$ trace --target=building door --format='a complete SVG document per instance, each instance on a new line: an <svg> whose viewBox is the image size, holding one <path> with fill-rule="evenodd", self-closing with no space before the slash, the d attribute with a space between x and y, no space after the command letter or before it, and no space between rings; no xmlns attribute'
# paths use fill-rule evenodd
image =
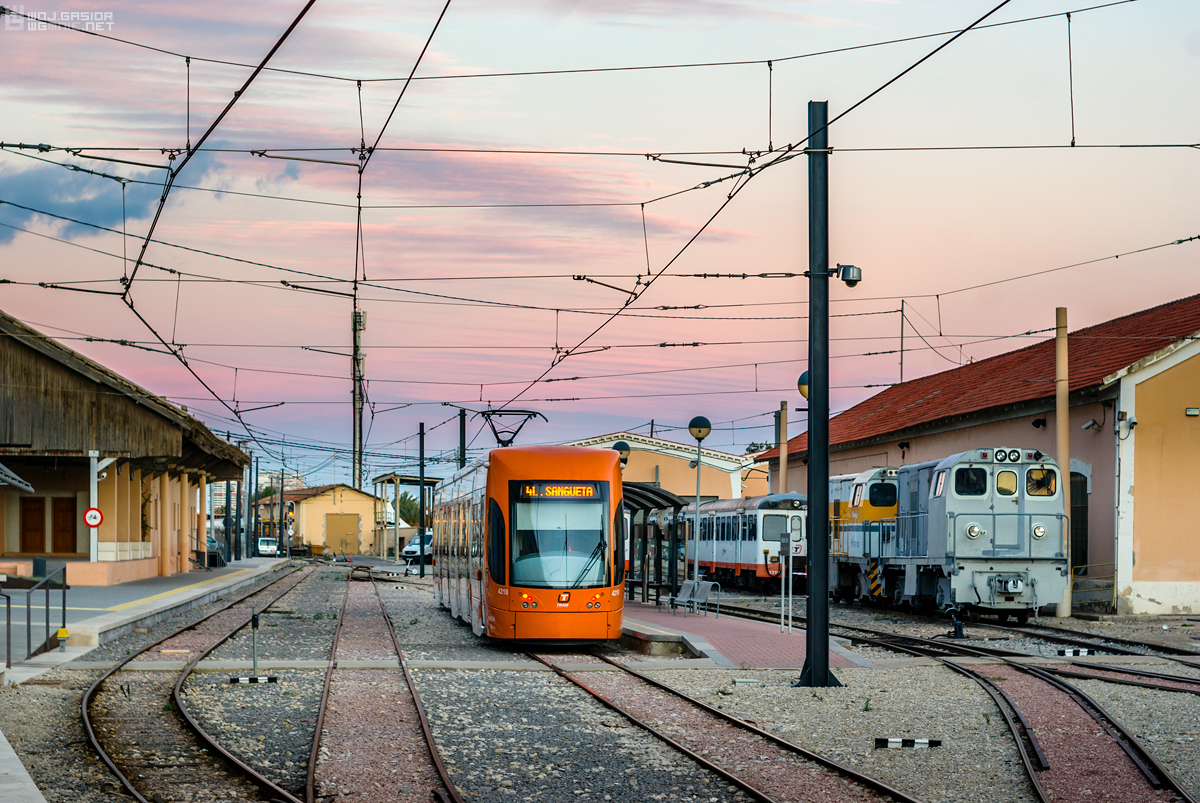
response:
<svg viewBox="0 0 1200 803"><path fill-rule="evenodd" d="M1086 566L1088 562L1088 504L1087 477L1083 474L1072 472L1070 476L1070 489L1071 503L1070 518L1071 540L1071 564L1073 574L1086 574Z"/></svg>
<svg viewBox="0 0 1200 803"><path fill-rule="evenodd" d="M20 550L24 553L45 553L45 514L46 510L44 497L21 497L20 502L19 516L20 540Z"/></svg>
<svg viewBox="0 0 1200 803"><path fill-rule="evenodd" d="M52 501L52 553L77 553L76 532L76 499L72 497L54 497Z"/></svg>
<svg viewBox="0 0 1200 803"><path fill-rule="evenodd" d="M355 514L326 514L325 519L326 544L329 549L338 553L352 555L359 554L359 516Z"/></svg>

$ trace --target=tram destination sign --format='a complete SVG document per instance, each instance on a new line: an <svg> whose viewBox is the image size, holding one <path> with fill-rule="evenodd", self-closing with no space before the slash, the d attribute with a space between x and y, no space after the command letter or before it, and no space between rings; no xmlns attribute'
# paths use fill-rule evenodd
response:
<svg viewBox="0 0 1200 803"><path fill-rule="evenodd" d="M525 499L547 499L551 498L570 499L596 499L601 498L599 483L543 482L521 482L518 487L518 497Z"/></svg>

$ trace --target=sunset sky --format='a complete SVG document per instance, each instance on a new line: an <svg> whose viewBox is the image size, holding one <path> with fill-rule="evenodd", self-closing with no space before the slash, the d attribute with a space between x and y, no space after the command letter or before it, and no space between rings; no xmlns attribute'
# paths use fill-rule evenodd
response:
<svg viewBox="0 0 1200 803"><path fill-rule="evenodd" d="M794 384L807 359L807 281L802 278L695 278L679 274L799 273L807 268L807 165L802 155L740 180L750 153L803 140L808 100L827 100L833 118L993 8L1000 0L829 0L758 2L723 0L453 0L379 146L362 177L365 333L369 474L413 469L418 421L431 428L457 413L443 401L476 410L508 403L547 415L526 427L517 443L549 443L627 429L687 441L686 421L703 413L716 427L706 446L736 453L771 437L771 413L783 399L800 403ZM1200 9L1195 0L1133 0L1105 5L1065 0L1012 0L984 24L1027 20L970 32L830 127L831 261L860 265L865 279L856 289L832 283L832 410L844 409L899 379L900 300L906 307L904 374L908 379L1033 343L1054 325L1054 307L1067 306L1072 329L1200 292L1200 242L1165 245L1200 233ZM224 402L242 412L264 469L277 469L279 452L312 483L349 481L351 292L355 269L357 146L375 141L445 1L318 2L178 177L130 293L136 309ZM0 309L245 440L243 424L177 361L118 297L37 285L120 291L157 207L169 150L200 137L278 38L304 3L38 2L12 6L30 16L101 11L106 39L4 16L0 23L0 282ZM590 341L531 386L563 348L573 347L623 305L627 294L574 276L633 290L671 262L665 273ZM431 431L427 451L437 457L457 447L456 423ZM474 451L494 445L478 417L468 427ZM965 288L1089 261L1095 263L974 289ZM620 67L661 67L533 75L494 74ZM737 187L737 196L684 248Z"/></svg>

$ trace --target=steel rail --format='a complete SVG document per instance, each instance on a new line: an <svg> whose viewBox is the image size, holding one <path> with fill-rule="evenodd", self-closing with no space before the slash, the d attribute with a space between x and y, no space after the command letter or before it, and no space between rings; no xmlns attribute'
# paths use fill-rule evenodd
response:
<svg viewBox="0 0 1200 803"><path fill-rule="evenodd" d="M445 803L466 803L451 778L439 754L428 720L425 710L404 654L400 647L391 618L384 603L374 576L372 572L370 581L375 592L395 650L417 711L422 730L433 762L445 789L434 790L433 794Z"/></svg>
<svg viewBox="0 0 1200 803"><path fill-rule="evenodd" d="M191 728L205 743L244 773L248 775L262 788L272 793L283 796L288 803L303 803L297 797L264 776L225 748L209 735L191 715L184 703L181 687L199 662L249 624L252 620L253 614L248 614L246 620L237 625L214 644L201 652L199 656L186 665L175 685L173 692L173 699L177 709ZM261 609L263 613L297 586L293 586L282 591Z"/></svg>
<svg viewBox="0 0 1200 803"><path fill-rule="evenodd" d="M266 586L251 591L231 601L227 604L196 621L180 628L150 643L120 661L101 676L85 692L81 701L81 717L88 743L131 795L140 803L149 803L118 768L115 763L101 745L92 725L88 708L96 692L106 680L140 655L188 630L192 629L218 614L269 588L297 572L299 568L293 569Z"/></svg>
<svg viewBox="0 0 1200 803"><path fill-rule="evenodd" d="M337 651L345 615L346 606L348 601L350 585L350 577L349 572L346 577L347 586L338 618L332 643L330 657L326 672L321 699L319 705L313 740L306 772L306 803L315 803L315 772L331 684L332 675L337 663Z"/></svg>
<svg viewBox="0 0 1200 803"><path fill-rule="evenodd" d="M1185 657L1200 659L1200 653L1181 648L1113 636L1076 631L1066 628L1040 624L1032 624L1019 628L988 624L984 626L1008 632L1032 635L1027 631L1040 629L1069 635L1057 636L1050 636L1039 634L1031 634L1035 637L1076 646L1101 649L1118 654L1135 655L1143 655L1147 653L1111 646L1112 644L1123 645L1127 648L1138 648L1157 652L1168 659L1195 666L1195 663L1178 660ZM1095 642L1110 642L1105 644Z"/></svg>
<svg viewBox="0 0 1200 803"><path fill-rule="evenodd" d="M944 664L951 669L972 679L991 696L1012 734L1030 782L1041 803L1050 803L1050 798L1037 776L1038 771L1049 769L1050 765L1045 756L1031 726L1020 709L1004 691L980 674L952 661L945 661ZM1026 747L1026 740L1034 751L1038 764L1036 769ZM1018 726L1003 703L1007 704L1017 716L1022 731L1018 732Z"/></svg>
<svg viewBox="0 0 1200 803"><path fill-rule="evenodd" d="M532 652L526 652L528 656L549 668L557 674L585 691L607 707L634 723L641 728L690 758L699 765L736 786L761 803L778 803L774 798L741 778L729 772L668 736L647 723L627 712L606 697L563 670L553 663Z"/></svg>
<svg viewBox="0 0 1200 803"><path fill-rule="evenodd" d="M902 803L921 803L918 799L908 795L870 776L866 775L819 754L811 751L722 710L709 705L606 656L594 653L595 657L630 674L651 685L678 697L735 726L754 733L783 748L824 767L851 778L858 783Z"/></svg>
<svg viewBox="0 0 1200 803"><path fill-rule="evenodd" d="M1171 678L1177 682L1190 684L1193 688L1183 688L1145 681L1109 677L1090 673L1083 671L1059 669L1051 667L1038 667L1043 671L1062 677L1110 682L1119 685L1134 686L1162 691L1200 695L1200 679L1179 677ZM1102 669L1096 665L1072 663L1073 666L1084 667L1101 671L1119 672L1128 674L1141 675L1137 671L1119 669L1114 667L1106 667Z"/></svg>

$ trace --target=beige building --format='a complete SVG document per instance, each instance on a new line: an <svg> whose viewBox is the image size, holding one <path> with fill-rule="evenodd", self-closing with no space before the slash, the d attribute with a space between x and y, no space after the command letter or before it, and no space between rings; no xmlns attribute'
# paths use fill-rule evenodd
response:
<svg viewBox="0 0 1200 803"><path fill-rule="evenodd" d="M1200 613L1200 519L1188 512L1200 470L1200 296L1194 296L1073 332L1069 334L1071 561L1077 575L1075 602L1107 602L1121 614ZM891 387L830 420L830 475L922 462L981 447L1035 448L1056 457L1055 341L1048 341ZM807 481L807 433L789 440L788 487L803 491ZM779 470L778 449L761 455L770 461L772 475Z"/></svg>
<svg viewBox="0 0 1200 803"><path fill-rule="evenodd" d="M696 494L696 469L689 464L696 459L696 443L688 445L626 432L621 432L571 442L563 445L608 448L622 440L631 447L627 464L623 467L622 476L625 481L652 483L684 499L693 499ZM701 499L706 500L740 498L767 494L767 473L761 464L756 466L756 457L745 455L740 456L701 448Z"/></svg>
<svg viewBox="0 0 1200 803"><path fill-rule="evenodd" d="M372 553L376 497L343 483L284 491L283 497L285 517L290 518L290 527L294 532L292 545L310 545L315 553L326 551L351 555ZM279 515L279 495L275 494L258 501L264 535L271 534Z"/></svg>

